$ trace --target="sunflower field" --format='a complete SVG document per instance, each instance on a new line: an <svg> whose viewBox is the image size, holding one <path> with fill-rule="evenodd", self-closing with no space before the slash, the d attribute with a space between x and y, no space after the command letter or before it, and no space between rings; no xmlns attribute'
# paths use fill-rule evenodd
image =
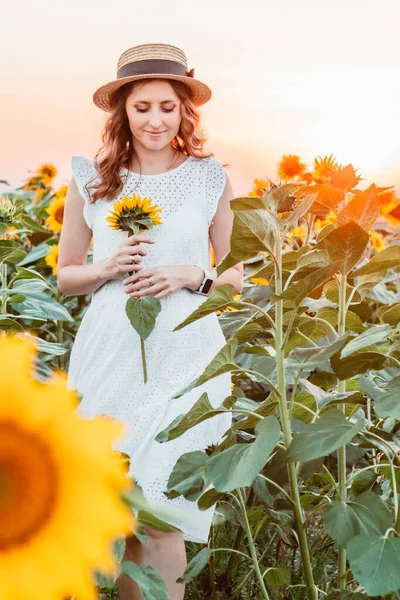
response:
<svg viewBox="0 0 400 600"><path fill-rule="evenodd" d="M180 395L222 373L231 372L232 391L215 410L204 393L190 410L157 434L157 442L166 444L201 422L230 410L234 422L219 445L180 456L169 478L166 496L183 496L203 509L217 505L208 544L187 543L188 565L182 576L188 599L361 600L365 598L400 599L400 201L393 186L364 185L352 164L341 166L333 155L316 158L310 169L296 155L284 155L273 178L256 179L248 195L231 200L234 221L229 252L217 266L218 275L239 262L244 262L245 282L241 295L229 284L216 287L196 311L177 326L177 330L216 311L227 342L204 371ZM57 288L57 257L67 185L55 190L51 184L57 172L53 165L45 164L19 188L0 197L0 257L1 281L0 348L0 581L1 600L118 599L116 579L123 568L123 532L144 536L142 525L147 522L162 528L164 515L153 514L138 486L125 476L128 457L111 451L111 443L121 432L121 426L106 416L82 421L73 413L80 395L65 389L69 352L91 296L64 296ZM130 571L146 600L168 600L168 593L156 570L145 564Z"/></svg>

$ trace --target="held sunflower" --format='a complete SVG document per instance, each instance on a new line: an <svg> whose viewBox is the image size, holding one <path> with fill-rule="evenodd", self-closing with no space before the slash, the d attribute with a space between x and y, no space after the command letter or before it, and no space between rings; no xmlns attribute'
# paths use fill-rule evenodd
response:
<svg viewBox="0 0 400 600"><path fill-rule="evenodd" d="M162 210L159 206L152 204L152 200L148 197L143 198L139 195L132 196L124 196L118 201L113 204L113 208L110 216L106 217L110 227L115 230L127 231L129 236L151 228L162 223L158 213ZM150 296L138 298L129 298L126 303L126 313L132 326L138 334L140 338L143 375L144 383L148 381L147 372L147 367L144 342L154 329L157 316L161 310L161 304L158 298Z"/></svg>
<svg viewBox="0 0 400 600"><path fill-rule="evenodd" d="M77 393L66 389L65 372L56 371L46 383L39 382L32 375L37 352L37 344L33 334L30 338L8 335L0 341L0 598L10 600L41 600L45 599L62 600L75 594L80 600L94 600L97 596L93 571L113 573L117 567L112 551L112 543L118 538L136 531L136 518L123 499L123 495L132 487L132 481L126 475L111 445L121 435L123 424L105 415L92 419L81 419L75 411L78 401Z"/></svg>

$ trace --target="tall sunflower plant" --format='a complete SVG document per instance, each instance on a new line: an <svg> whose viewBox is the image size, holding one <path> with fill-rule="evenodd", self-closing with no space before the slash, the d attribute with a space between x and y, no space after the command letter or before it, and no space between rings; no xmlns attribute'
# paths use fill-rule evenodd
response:
<svg viewBox="0 0 400 600"><path fill-rule="evenodd" d="M162 224L159 214L162 210L157 205L153 204L151 199L146 197L143 198L139 195L124 196L118 201L114 203L110 214L106 219L113 230L128 231L128 236L149 230L158 225ZM143 375L144 383L148 381L147 366L144 342L152 332L155 326L157 316L161 310L161 304L158 298L150 296L138 298L129 298L126 303L126 314L132 326L138 334L140 338Z"/></svg>
<svg viewBox="0 0 400 600"><path fill-rule="evenodd" d="M247 556L260 598L273 598L279 588L286 598L348 598L349 590L357 590L357 598L389 594L400 591L400 513L398 493L400 466L398 435L400 416L400 248L398 228L392 230L390 245L376 251L370 241L382 218L381 196L388 191L373 184L362 190L358 188L361 179L351 165L339 166L333 156L315 159L314 168L306 177L276 185L265 181L261 192L231 200L234 219L229 251L217 266L217 276L243 260L249 283L238 299L231 284L216 287L205 302L174 329L178 330L213 312L219 312L227 342L197 379L178 393L176 398L227 371L243 383L215 409L204 392L190 411L176 419L155 438L160 443L167 443L201 422L222 413L232 412L234 422L219 445L208 451L185 454L176 462L168 482L168 497L183 496L203 509L230 498L241 518L231 551ZM209 545L191 560L185 572L185 582L199 573L218 549ZM237 572L237 557L233 554L223 568L227 577ZM268 517L254 524L254 504L257 500ZM300 226L305 230L301 237L290 235ZM249 573L237 584L236 593L249 577ZM255 388L257 399L250 398Z"/></svg>

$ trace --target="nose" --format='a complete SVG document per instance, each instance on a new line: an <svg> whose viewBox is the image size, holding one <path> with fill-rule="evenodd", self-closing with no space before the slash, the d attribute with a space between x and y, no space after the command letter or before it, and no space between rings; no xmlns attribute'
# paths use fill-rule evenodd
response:
<svg viewBox="0 0 400 600"><path fill-rule="evenodd" d="M160 127L162 122L161 114L157 111L152 111L150 114L149 124L155 129L161 128Z"/></svg>

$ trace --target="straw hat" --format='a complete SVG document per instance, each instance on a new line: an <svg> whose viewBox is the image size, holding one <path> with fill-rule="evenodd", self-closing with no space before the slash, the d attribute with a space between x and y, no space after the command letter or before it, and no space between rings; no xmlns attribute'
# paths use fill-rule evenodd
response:
<svg viewBox="0 0 400 600"><path fill-rule="evenodd" d="M125 84L135 80L152 78L173 79L183 82L191 88L195 105L199 106L207 102L211 97L212 93L209 87L200 81L194 78L194 69L188 70L188 65L185 53L177 47L167 44L150 43L138 45L128 49L121 54L117 64L117 79L106 84L97 89L93 95L93 102L100 108L106 111L110 111L110 97L113 92Z"/></svg>

